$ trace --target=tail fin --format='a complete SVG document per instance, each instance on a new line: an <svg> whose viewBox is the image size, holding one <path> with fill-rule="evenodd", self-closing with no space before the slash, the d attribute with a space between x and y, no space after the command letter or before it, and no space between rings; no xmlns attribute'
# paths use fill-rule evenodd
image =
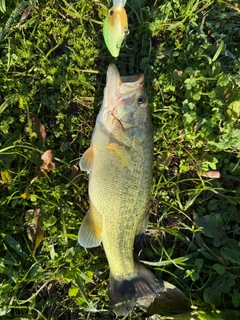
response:
<svg viewBox="0 0 240 320"><path fill-rule="evenodd" d="M121 316L125 315L133 309L139 299L150 298L154 297L160 292L164 291L164 285L162 281L158 281L153 273L152 273L141 264L137 264L135 268L134 274L126 276L114 276L110 273L110 296L114 311L116 315Z"/></svg>

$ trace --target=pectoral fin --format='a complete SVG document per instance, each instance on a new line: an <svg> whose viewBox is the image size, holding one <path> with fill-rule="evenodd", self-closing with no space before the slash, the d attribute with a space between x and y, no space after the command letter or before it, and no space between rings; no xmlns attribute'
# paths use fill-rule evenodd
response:
<svg viewBox="0 0 240 320"><path fill-rule="evenodd" d="M79 165L81 170L83 171L87 171L89 174L90 170L91 172L93 167L94 153L94 149L91 145L84 153L81 159L80 160Z"/></svg>
<svg viewBox="0 0 240 320"><path fill-rule="evenodd" d="M129 154L125 149L125 148L121 146L118 144L114 143L110 143L108 146L108 149L113 152L117 156L120 161L122 165L126 166L132 173L133 170L133 165L132 160Z"/></svg>
<svg viewBox="0 0 240 320"><path fill-rule="evenodd" d="M84 218L79 230L78 237L78 241L81 246L88 248L99 246L101 244L102 228L102 218L101 214L97 211L93 205L94 204L90 204L90 207L88 212Z"/></svg>

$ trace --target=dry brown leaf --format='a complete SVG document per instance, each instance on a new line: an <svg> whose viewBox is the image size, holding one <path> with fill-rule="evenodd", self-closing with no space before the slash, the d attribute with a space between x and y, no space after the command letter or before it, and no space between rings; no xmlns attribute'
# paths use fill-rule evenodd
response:
<svg viewBox="0 0 240 320"><path fill-rule="evenodd" d="M29 239L32 243L33 247L33 253L34 255L37 248L40 244L43 239L44 235L43 228L42 230L41 222L39 217L40 213L40 209L36 208L35 210L32 209L27 211L26 215L27 225L27 234Z"/></svg>
<svg viewBox="0 0 240 320"><path fill-rule="evenodd" d="M201 177L214 178L220 178L220 172L216 171L209 171L207 172L199 172L199 175L203 176Z"/></svg>
<svg viewBox="0 0 240 320"><path fill-rule="evenodd" d="M43 163L40 168L41 173L42 172L46 171L48 172L54 169L55 167L55 163L52 162L52 150L46 150L41 157L41 158L43 162Z"/></svg>
<svg viewBox="0 0 240 320"><path fill-rule="evenodd" d="M186 134L184 129L182 130L180 130L179 133L179 139L183 140L185 138Z"/></svg>
<svg viewBox="0 0 240 320"><path fill-rule="evenodd" d="M177 81L181 81L183 77L183 72L180 70L175 69L172 74L174 80Z"/></svg>
<svg viewBox="0 0 240 320"><path fill-rule="evenodd" d="M32 129L37 135L38 138L43 145L45 145L46 135L45 127L44 126L41 122L36 114L32 112L30 112L30 117Z"/></svg>
<svg viewBox="0 0 240 320"><path fill-rule="evenodd" d="M80 181L80 173L79 175L80 169L77 167L79 166L73 165L71 167L70 180L74 180L74 183L76 183Z"/></svg>

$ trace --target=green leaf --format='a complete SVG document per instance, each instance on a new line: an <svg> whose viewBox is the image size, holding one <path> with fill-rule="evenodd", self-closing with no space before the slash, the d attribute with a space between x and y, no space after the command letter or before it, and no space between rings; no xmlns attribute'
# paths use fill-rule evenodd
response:
<svg viewBox="0 0 240 320"><path fill-rule="evenodd" d="M3 306L5 307L0 308L0 316L3 316L11 312L11 309L7 306Z"/></svg>
<svg viewBox="0 0 240 320"><path fill-rule="evenodd" d="M213 242L213 243L215 247L219 247L221 244L221 239L224 235L225 234L221 223L218 221L217 217L214 217L214 215L205 215L205 216L197 218L196 221L197 226L203 228L203 231L206 236L214 239Z"/></svg>
<svg viewBox="0 0 240 320"><path fill-rule="evenodd" d="M5 0L0 0L0 11L4 12L2 13L6 12L6 7Z"/></svg>
<svg viewBox="0 0 240 320"><path fill-rule="evenodd" d="M221 275L225 273L225 271L226 271L224 266L220 264L214 264L213 267L213 269L217 271L217 273Z"/></svg>
<svg viewBox="0 0 240 320"><path fill-rule="evenodd" d="M237 250L233 250L226 247L222 247L224 248L221 248L221 252L223 257L227 260L235 264L240 265L240 248L237 252Z"/></svg>
<svg viewBox="0 0 240 320"><path fill-rule="evenodd" d="M79 287L74 287L74 286L70 288L68 293L69 297L76 297L79 291Z"/></svg>
<svg viewBox="0 0 240 320"><path fill-rule="evenodd" d="M29 256L24 252L22 250L19 243L11 236L5 234L1 234L4 240L18 255L25 260L28 259Z"/></svg>
<svg viewBox="0 0 240 320"><path fill-rule="evenodd" d="M211 304L215 304L213 305L218 306L221 304L222 294L230 291L230 286L227 285L227 283L226 278L222 278L220 277L209 287L207 287L204 291L203 297L205 302Z"/></svg>
<svg viewBox="0 0 240 320"><path fill-rule="evenodd" d="M10 106L11 106L19 100L19 95L17 94L13 94L13 95L5 100L0 106L0 114L4 112L4 110Z"/></svg>
<svg viewBox="0 0 240 320"><path fill-rule="evenodd" d="M240 306L240 293L239 289L233 289L233 293L231 294L232 298L232 302L233 302L235 308L236 308Z"/></svg>
<svg viewBox="0 0 240 320"><path fill-rule="evenodd" d="M227 114L229 117L231 121L235 121L239 119L240 115L240 101L234 101L230 103L227 108Z"/></svg>

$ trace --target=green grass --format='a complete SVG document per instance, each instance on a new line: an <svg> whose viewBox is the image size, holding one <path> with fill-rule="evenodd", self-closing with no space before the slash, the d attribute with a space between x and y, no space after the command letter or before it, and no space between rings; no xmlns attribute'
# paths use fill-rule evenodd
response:
<svg viewBox="0 0 240 320"><path fill-rule="evenodd" d="M86 250L77 245L77 235L80 224L88 208L87 175L77 170L79 159L90 143L91 134L103 95L107 65L114 61L103 42L102 23L107 9L111 5L106 1L6 1L6 11L2 0L0 4L0 240L0 316L5 319L115 319L109 299L108 266L103 248ZM126 4L130 33L116 63L123 76L144 72L154 126L155 154L151 212L145 247L139 256L158 277L180 288L199 310L193 319L210 319L203 313L221 309L222 319L238 319L236 313L240 308L240 98L240 7L237 0L221 1L164 0L160 1L129 0ZM151 316L136 308L128 319L145 319ZM43 162L41 158L46 150L53 152ZM214 173L220 173L220 178L213 178ZM169 319L163 315L157 319Z"/></svg>

